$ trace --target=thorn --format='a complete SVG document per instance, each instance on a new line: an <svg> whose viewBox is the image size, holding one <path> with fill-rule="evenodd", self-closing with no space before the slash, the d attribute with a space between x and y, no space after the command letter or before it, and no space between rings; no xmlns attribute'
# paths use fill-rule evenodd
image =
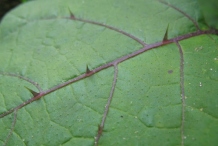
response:
<svg viewBox="0 0 218 146"><path fill-rule="evenodd" d="M163 39L163 43L165 41L168 41L168 33L169 23L168 25Z"/></svg>
<svg viewBox="0 0 218 146"><path fill-rule="evenodd" d="M87 64L86 69L86 74L87 74L91 72Z"/></svg>
<svg viewBox="0 0 218 146"><path fill-rule="evenodd" d="M69 9L71 8L68 8L70 13L70 17L71 19L75 19L75 17L71 10Z"/></svg>
<svg viewBox="0 0 218 146"><path fill-rule="evenodd" d="M24 87L31 92L34 97L38 95L40 93L38 93L27 87Z"/></svg>

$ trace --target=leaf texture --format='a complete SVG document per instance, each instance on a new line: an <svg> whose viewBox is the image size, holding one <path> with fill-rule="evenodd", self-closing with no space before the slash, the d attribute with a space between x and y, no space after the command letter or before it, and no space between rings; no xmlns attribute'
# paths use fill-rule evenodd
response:
<svg viewBox="0 0 218 146"><path fill-rule="evenodd" d="M206 145L215 146L218 142L217 138L218 128L218 76L218 28L213 21L206 17L202 2L183 0L175 0L155 1L145 0L127 1L103 0L99 1L77 0L35 0L21 5L6 15L0 24L0 136L0 145L13 146L40 145L52 146L57 145L69 146L76 145L91 145L110 146L114 145L127 146L139 145L164 146L193 146Z"/></svg>

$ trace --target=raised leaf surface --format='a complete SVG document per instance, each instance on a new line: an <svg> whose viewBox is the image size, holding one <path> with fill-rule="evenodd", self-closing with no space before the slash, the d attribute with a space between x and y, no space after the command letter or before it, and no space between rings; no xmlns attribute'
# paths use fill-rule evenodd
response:
<svg viewBox="0 0 218 146"><path fill-rule="evenodd" d="M179 145L183 146L216 145L218 129L218 89L218 41L216 26L205 15L204 6L196 1L151 1L147 0L127 1L88 1L68 0L64 1L54 0L38 0L23 4L6 15L0 25L0 136L0 145L46 145L50 146L57 145L69 146L74 145L158 145Z"/></svg>

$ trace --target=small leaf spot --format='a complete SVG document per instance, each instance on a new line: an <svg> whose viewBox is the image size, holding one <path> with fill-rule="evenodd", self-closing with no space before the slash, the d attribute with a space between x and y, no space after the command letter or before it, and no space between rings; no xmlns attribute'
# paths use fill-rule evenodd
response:
<svg viewBox="0 0 218 146"><path fill-rule="evenodd" d="M201 46L196 48L195 47L195 51L197 51L197 52L203 49L203 47Z"/></svg>
<svg viewBox="0 0 218 146"><path fill-rule="evenodd" d="M173 73L173 70L168 70L169 75L170 74Z"/></svg>
<svg viewBox="0 0 218 146"><path fill-rule="evenodd" d="M200 82L199 86L202 87L202 83Z"/></svg>

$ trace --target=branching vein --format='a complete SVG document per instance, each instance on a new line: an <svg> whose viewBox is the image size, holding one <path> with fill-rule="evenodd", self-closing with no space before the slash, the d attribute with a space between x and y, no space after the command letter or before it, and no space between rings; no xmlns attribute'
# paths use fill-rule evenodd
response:
<svg viewBox="0 0 218 146"><path fill-rule="evenodd" d="M186 13L178 8L174 6L169 3L166 2L162 0L160 0L158 1L174 9L182 14L186 17L191 21L192 21L195 26L197 30L201 30L200 29L196 21L192 18L190 17L192 16L190 16Z"/></svg>
<svg viewBox="0 0 218 146"><path fill-rule="evenodd" d="M6 73L0 72L0 75L9 76L18 78L26 81L30 83L36 87L39 91L43 91L42 90L38 83L35 82L29 79L19 75L10 73Z"/></svg>
<svg viewBox="0 0 218 146"><path fill-rule="evenodd" d="M6 146L13 132L16 122L17 114L17 110L15 110L14 113L14 117L11 127L10 131L4 143L4 146Z"/></svg>
<svg viewBox="0 0 218 146"><path fill-rule="evenodd" d="M106 28L107 28L120 33L136 41L142 45L144 46L146 45L145 42L134 36L133 35L126 32L117 28L111 26L101 23L93 21L80 18L76 18L71 12L71 17L69 18L74 20L83 22L92 24L105 27Z"/></svg>
<svg viewBox="0 0 218 146"><path fill-rule="evenodd" d="M182 49L179 43L177 42L175 42L179 49L180 55L180 88L181 92L182 106L182 115L181 130L181 146L184 146L184 128L185 114L184 116L185 112L185 97L184 82L184 58Z"/></svg>
<svg viewBox="0 0 218 146"><path fill-rule="evenodd" d="M102 134L106 118L109 111L109 108L111 103L115 88L117 80L118 70L117 64L114 64L114 76L113 83L111 88L110 95L108 99L108 101L105 107L105 111L103 115L101 123L98 128L98 132L96 137L95 138L95 145L97 146L98 144L98 142Z"/></svg>

